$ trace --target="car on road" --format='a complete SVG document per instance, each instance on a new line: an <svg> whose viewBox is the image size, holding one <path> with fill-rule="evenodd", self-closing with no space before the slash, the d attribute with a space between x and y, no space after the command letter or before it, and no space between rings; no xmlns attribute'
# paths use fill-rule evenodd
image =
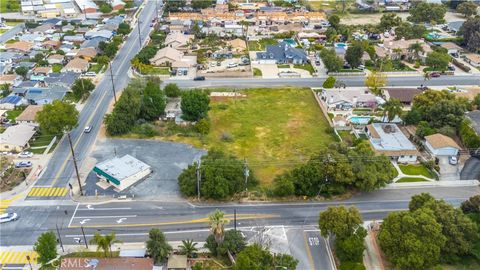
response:
<svg viewBox="0 0 480 270"><path fill-rule="evenodd" d="M92 126L87 126L84 128L84 132L86 133L90 133L92 129Z"/></svg>
<svg viewBox="0 0 480 270"><path fill-rule="evenodd" d="M20 158L29 158L33 157L33 153L28 151L24 151L18 154L19 159Z"/></svg>
<svg viewBox="0 0 480 270"><path fill-rule="evenodd" d="M458 163L458 158L455 156L450 156L449 159L449 164L453 165L457 165Z"/></svg>
<svg viewBox="0 0 480 270"><path fill-rule="evenodd" d="M195 81L204 81L205 79L205 77L203 76L198 76L193 79Z"/></svg>
<svg viewBox="0 0 480 270"><path fill-rule="evenodd" d="M442 75L438 72L432 72L431 74L430 72L430 77L437 78L435 77L439 77Z"/></svg>
<svg viewBox="0 0 480 270"><path fill-rule="evenodd" d="M18 218L18 217L17 213L5 213L0 215L0 223L3 223L17 220Z"/></svg>
<svg viewBox="0 0 480 270"><path fill-rule="evenodd" d="M16 168L28 168L32 166L32 163L29 161L19 161L21 162L17 162L15 165Z"/></svg>

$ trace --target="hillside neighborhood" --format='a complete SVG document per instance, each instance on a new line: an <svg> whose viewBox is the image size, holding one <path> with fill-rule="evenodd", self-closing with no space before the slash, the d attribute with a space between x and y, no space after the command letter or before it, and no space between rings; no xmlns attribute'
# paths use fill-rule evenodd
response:
<svg viewBox="0 0 480 270"><path fill-rule="evenodd" d="M0 0L0 269L206 269L300 269L420 269L480 269L480 0L353 0L331 1L278 0L106 0Z"/></svg>

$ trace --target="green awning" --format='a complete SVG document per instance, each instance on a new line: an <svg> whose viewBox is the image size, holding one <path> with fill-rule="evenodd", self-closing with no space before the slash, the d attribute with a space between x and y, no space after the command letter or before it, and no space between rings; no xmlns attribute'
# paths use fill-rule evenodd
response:
<svg viewBox="0 0 480 270"><path fill-rule="evenodd" d="M113 183L113 184L120 185L120 181L117 179L113 177L107 173L95 166L93 170L93 171L99 175L100 175L104 177L109 181Z"/></svg>

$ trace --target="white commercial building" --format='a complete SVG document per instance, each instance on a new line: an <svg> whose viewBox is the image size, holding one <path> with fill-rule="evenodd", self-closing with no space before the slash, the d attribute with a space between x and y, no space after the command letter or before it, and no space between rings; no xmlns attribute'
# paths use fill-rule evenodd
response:
<svg viewBox="0 0 480 270"><path fill-rule="evenodd" d="M96 165L93 170L102 181L105 181L116 188L117 191L121 191L127 188L135 183L149 175L152 171L150 166L139 160L127 154L122 157L117 157L102 162Z"/></svg>

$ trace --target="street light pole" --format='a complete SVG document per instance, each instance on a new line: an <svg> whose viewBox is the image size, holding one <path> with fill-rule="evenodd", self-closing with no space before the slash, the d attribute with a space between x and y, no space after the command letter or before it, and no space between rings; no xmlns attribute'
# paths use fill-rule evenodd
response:
<svg viewBox="0 0 480 270"><path fill-rule="evenodd" d="M196 172L197 182L197 198L199 202L200 200L200 189L201 173L201 160L200 158L197 164Z"/></svg>
<svg viewBox="0 0 480 270"><path fill-rule="evenodd" d="M83 196L83 192L82 187L78 170L78 166L77 165L74 151L71 139L70 132L68 132L67 135L70 147L75 170L78 183L80 191L80 195Z"/></svg>
<svg viewBox="0 0 480 270"><path fill-rule="evenodd" d="M114 83L112 68L112 63L110 60L109 65L110 72L112 87L113 94L114 96L114 101L116 105L117 100L115 88Z"/></svg>
<svg viewBox="0 0 480 270"><path fill-rule="evenodd" d="M82 227L81 225L81 229L83 236L86 248L87 250L88 248L88 246L86 238L84 231L83 225Z"/></svg>
<svg viewBox="0 0 480 270"><path fill-rule="evenodd" d="M59 231L58 225L56 223L56 229L58 237L58 240L61 246L62 250L62 252L65 252L64 249L63 245Z"/></svg>

